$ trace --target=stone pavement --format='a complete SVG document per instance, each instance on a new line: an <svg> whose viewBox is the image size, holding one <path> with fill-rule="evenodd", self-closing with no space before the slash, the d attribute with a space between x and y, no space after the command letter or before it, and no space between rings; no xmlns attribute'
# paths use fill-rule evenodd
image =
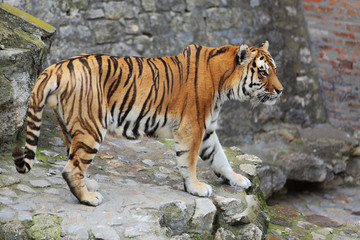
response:
<svg viewBox="0 0 360 240"><path fill-rule="evenodd" d="M190 195L184 191L183 181L176 168L175 152L172 148L173 141L163 140L144 139L131 141L107 136L106 141L102 144L99 152L87 171L92 186L97 185L105 201L98 207L81 205L71 193L61 175L62 169L66 163L66 153L60 131L54 123L52 116L45 113L36 161L32 170L26 176L17 173L13 164L10 151L0 154L0 239L187 239L200 238L233 239L241 237L249 239L260 239L267 228L268 220L262 211L258 178L254 175L256 166L262 161L254 156L243 155L235 148L226 150L229 155L231 151L236 171L242 169L252 175L253 187L247 194L242 190L222 183L204 163L200 162L198 169L199 178L213 186L215 192L211 198L201 198Z"/></svg>

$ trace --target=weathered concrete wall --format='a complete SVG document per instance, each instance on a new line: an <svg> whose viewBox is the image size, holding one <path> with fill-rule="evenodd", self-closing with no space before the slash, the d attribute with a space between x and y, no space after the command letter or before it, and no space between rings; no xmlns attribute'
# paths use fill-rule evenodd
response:
<svg viewBox="0 0 360 240"><path fill-rule="evenodd" d="M47 46L46 41L48 41L55 31L55 28L28 14L5 3L0 3L0 148L4 146L3 142L7 142L13 138L17 131L23 124L25 118L27 102L29 98L32 87L39 73L42 69L47 51Z"/></svg>
<svg viewBox="0 0 360 240"><path fill-rule="evenodd" d="M188 0L157 1L153 0L111 1L68 0L30 1L21 0L17 1L7 0L1 0L11 3L35 16L44 20L55 26L58 30L53 43L48 64L82 53L100 53L116 55L160 56L178 54L189 44L194 43L202 45L215 46L246 43L250 45L258 45L266 40L270 40L270 51L279 66L279 78L285 87L283 97L278 105L270 108L262 106L253 109L249 104L241 104L237 102L229 103L224 107L221 124L222 141L228 144L235 144L252 140L252 132L258 130L262 122L284 120L305 125L324 120L324 113L318 87L318 75L310 49L311 49L300 2L296 1L264 1L254 0L250 1Z"/></svg>

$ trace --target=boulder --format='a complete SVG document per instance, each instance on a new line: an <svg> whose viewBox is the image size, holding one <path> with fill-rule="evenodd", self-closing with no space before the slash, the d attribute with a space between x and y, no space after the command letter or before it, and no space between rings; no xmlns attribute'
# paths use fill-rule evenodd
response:
<svg viewBox="0 0 360 240"><path fill-rule="evenodd" d="M25 117L27 108L27 104L33 84L41 71L48 49L48 44L52 36L55 32L55 28L48 24L6 3L0 3L0 143L9 142L16 136L16 132L22 127ZM0 146L4 146L4 144L0 144Z"/></svg>

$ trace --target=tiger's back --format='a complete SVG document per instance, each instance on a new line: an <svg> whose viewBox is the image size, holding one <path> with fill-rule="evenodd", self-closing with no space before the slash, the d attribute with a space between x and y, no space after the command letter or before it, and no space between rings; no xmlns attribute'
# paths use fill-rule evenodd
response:
<svg viewBox="0 0 360 240"><path fill-rule="evenodd" d="M157 58L129 57L117 57L105 55L82 55L65 60L48 67L40 76L34 87L29 104L26 148L24 157L19 150L13 152L18 172L28 172L31 168L40 132L42 110L45 104L53 108L63 133L70 160L63 171L63 176L75 196L83 203L96 206L102 202L102 194L88 192L83 180L85 171L97 152L107 132L133 139L143 136L157 136L174 138L179 171L184 178L187 191L195 195L206 196L211 194L211 187L198 181L196 177L196 161L198 154L204 160L208 161L216 173L227 179L231 184L249 187L249 180L232 171L215 133L217 118L222 102L227 99L245 100L250 98L246 85L248 74L252 73L251 84L255 85L252 78L254 70L250 70L249 65L256 65L253 50L247 47L245 54L240 47L231 45L218 48L212 48L192 45L176 56ZM258 51L267 52L259 47ZM264 88L265 84L257 84ZM269 62L273 58L267 58Z"/></svg>

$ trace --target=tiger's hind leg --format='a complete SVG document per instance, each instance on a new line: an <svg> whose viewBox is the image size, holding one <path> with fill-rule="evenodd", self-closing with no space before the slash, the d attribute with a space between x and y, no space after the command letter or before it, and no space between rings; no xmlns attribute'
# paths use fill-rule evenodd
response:
<svg viewBox="0 0 360 240"><path fill-rule="evenodd" d="M230 185L235 186L239 186L246 189L250 187L251 183L248 178L245 177L240 174L234 172L230 165L221 145L215 132L211 130L206 132L205 132L199 154L200 157L211 166L216 175L221 176L223 179L228 181Z"/></svg>
<svg viewBox="0 0 360 240"><path fill-rule="evenodd" d="M58 123L60 127L61 128L65 143L66 147L67 154L69 155L70 151L71 141L71 136L66 127L64 123L62 118L60 116L57 110L55 109L54 108L54 113L58 122Z"/></svg>
<svg viewBox="0 0 360 240"><path fill-rule="evenodd" d="M100 193L96 192L90 192L87 187L85 181L85 172L98 150L100 143L94 140L94 138L90 135L83 134L79 134L73 138L70 151L69 160L64 169L62 173L63 177L67 183L71 191L80 202L87 205L96 206L102 203L103 197Z"/></svg>

